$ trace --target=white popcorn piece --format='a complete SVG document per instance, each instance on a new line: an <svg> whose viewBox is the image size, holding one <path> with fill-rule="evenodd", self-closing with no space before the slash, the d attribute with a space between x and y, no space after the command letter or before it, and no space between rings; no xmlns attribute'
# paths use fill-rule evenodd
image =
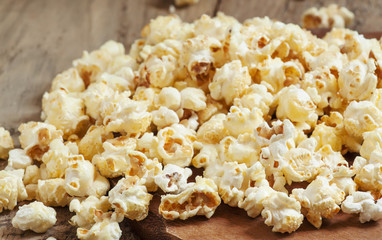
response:
<svg viewBox="0 0 382 240"><path fill-rule="evenodd" d="M75 153L71 151L69 147L64 144L61 139L54 139L49 145L49 151L46 152L42 157L42 162L45 163L46 167L47 178L60 178L64 177L65 173L66 168L67 170L68 164L68 158L74 154L76 154Z"/></svg>
<svg viewBox="0 0 382 240"><path fill-rule="evenodd" d="M50 91L52 92L61 89L67 92L73 93L76 92L83 92L85 89L85 84L83 80L81 78L76 68L71 68L59 74L53 79Z"/></svg>
<svg viewBox="0 0 382 240"><path fill-rule="evenodd" d="M338 80L339 94L347 100L365 100L370 97L375 90L377 85L377 77L374 73L375 69L374 60L370 59L366 64L357 59L351 61L340 71Z"/></svg>
<svg viewBox="0 0 382 240"><path fill-rule="evenodd" d="M234 60L233 62L227 63L221 68L217 69L212 81L208 87L211 93L211 97L216 100L224 99L227 104L231 104L233 102L234 98L242 96L245 90L251 83L251 78L248 71L248 67L243 67L240 61Z"/></svg>
<svg viewBox="0 0 382 240"><path fill-rule="evenodd" d="M84 50L82 58L73 61L73 65L78 71L80 76L84 82L86 87L97 81L98 78L101 72L104 72L115 57L123 55L125 50L122 44L114 41L108 41L100 47L101 48L90 53Z"/></svg>
<svg viewBox="0 0 382 240"><path fill-rule="evenodd" d="M204 143L213 144L217 144L225 137L229 134L224 124L226 117L227 116L221 113L220 113L214 115L206 122L201 125L198 130L196 136L198 140L199 141Z"/></svg>
<svg viewBox="0 0 382 240"><path fill-rule="evenodd" d="M360 214L359 219L361 223L372 221L377 221L382 218L382 202L380 199L375 202L374 198L369 192L365 192L357 191L351 195L347 196L345 200L342 203L341 208L343 212L351 214L358 213Z"/></svg>
<svg viewBox="0 0 382 240"><path fill-rule="evenodd" d="M72 198L66 191L65 188L65 180L61 178L56 178L54 179L38 180L36 194L36 198L39 202L40 201L45 204L43 205L50 206L59 206L63 207L69 204Z"/></svg>
<svg viewBox="0 0 382 240"><path fill-rule="evenodd" d="M352 23L354 19L354 14L345 7L341 7L336 4L331 4L326 7L322 7L318 9L314 7L310 8L304 12L302 19L302 24L304 28L340 28L349 27Z"/></svg>
<svg viewBox="0 0 382 240"><path fill-rule="evenodd" d="M2 127L0 127L0 159L6 159L8 156L8 152L12 149L14 148L14 143L12 138L9 132Z"/></svg>
<svg viewBox="0 0 382 240"><path fill-rule="evenodd" d="M179 218L183 220L192 217L196 215L203 215L209 218L213 215L216 209L220 204L221 201L217 191L218 190L216 184L212 180L198 176L197 175L195 184L190 184L184 191L176 195L170 194L164 195L161 199L161 203L159 207L159 211L162 216L167 219L172 220Z"/></svg>
<svg viewBox="0 0 382 240"><path fill-rule="evenodd" d="M85 200L81 201L78 199L73 199L70 203L69 210L77 214L71 218L69 222L71 224L83 228L89 229L94 224L101 221L105 218L109 217L111 208L111 204L109 202L108 197L104 196L98 198L94 196L88 196Z"/></svg>
<svg viewBox="0 0 382 240"><path fill-rule="evenodd" d="M331 218L338 213L340 209L339 204L343 201L345 197L345 193L334 184L330 184L330 179L322 176L318 176L317 178L310 183L306 189L298 188L292 190L291 196L300 202L302 207L302 212L311 224L315 226L316 228L320 228L322 223L322 218Z"/></svg>
<svg viewBox="0 0 382 240"><path fill-rule="evenodd" d="M248 88L246 89L242 97L236 98L235 97L234 102L233 101L234 106L238 106L240 108L246 108L250 109L257 108L261 110L263 114L263 115L268 114L270 107L271 104L273 100L273 95L267 91L267 89L264 85L258 84L253 84Z"/></svg>
<svg viewBox="0 0 382 240"><path fill-rule="evenodd" d="M251 110L247 108L239 108L235 106L232 106L223 123L225 128L226 128L232 137L237 137L241 134L248 133L252 133L257 126L264 121L262 111L257 108L252 108Z"/></svg>
<svg viewBox="0 0 382 240"><path fill-rule="evenodd" d="M368 101L359 101L361 102L352 101L348 106L343 114L344 118L344 125L346 130L349 135L356 137L362 137L363 132L371 131L377 128L382 126L382 111L377 108L372 102Z"/></svg>
<svg viewBox="0 0 382 240"><path fill-rule="evenodd" d="M78 228L77 231L77 237L82 240L118 240L122 237L122 232L119 226L118 222L109 219L105 219L105 220L95 223L90 229Z"/></svg>
<svg viewBox="0 0 382 240"><path fill-rule="evenodd" d="M42 104L43 111L42 114L42 118L47 123L54 125L57 129L62 130L65 136L69 136L76 133L83 131L83 129L88 123L89 117L85 113L85 106L82 98L67 92L59 89L49 93L47 92L43 95Z"/></svg>
<svg viewBox="0 0 382 240"><path fill-rule="evenodd" d="M219 40L219 41L223 41L228 30L234 25L236 25L240 23L233 17L228 16L221 12L218 12L216 16L212 18L204 13L198 20L197 18L194 22L195 30L195 34L198 35L205 35L209 37L213 37Z"/></svg>
<svg viewBox="0 0 382 240"><path fill-rule="evenodd" d="M116 94L112 95L108 101L102 103L102 110L101 115L103 118L103 122L105 126L105 130L108 132L125 132L130 135L134 136L139 135L146 131L150 124L152 119L152 117L150 113L146 111L147 109L147 105L145 102L132 100L129 97L130 93L122 92L124 93Z"/></svg>
<svg viewBox="0 0 382 240"><path fill-rule="evenodd" d="M207 121L213 117L215 115L222 113L226 113L227 111L224 107L222 103L218 101L213 100L210 95L207 95L207 99L206 103L207 105L205 109L198 112L197 111L198 117L198 122L201 124L205 123Z"/></svg>
<svg viewBox="0 0 382 240"><path fill-rule="evenodd" d="M57 139L62 139L63 134L61 130L57 130L57 128L50 124L39 122L29 122L20 125L19 130L21 134L20 134L19 138L21 146L25 151L27 155L36 160L41 160L43 154L49 150L49 145L52 140Z"/></svg>
<svg viewBox="0 0 382 240"><path fill-rule="evenodd" d="M81 197L90 195L94 195L98 197L106 194L110 187L110 183L106 178L100 175L94 166L90 161L84 160L82 155L74 155L68 158L68 166L65 171L65 188L66 192L72 196L76 196Z"/></svg>
<svg viewBox="0 0 382 240"><path fill-rule="evenodd" d="M377 196L381 196L382 192L382 163L370 163L365 165L364 165L356 175L354 179L354 181L357 185L360 190L366 191L370 191Z"/></svg>
<svg viewBox="0 0 382 240"><path fill-rule="evenodd" d="M187 188L188 184L187 185L187 180L192 174L192 170L189 168L182 168L172 164L167 164L160 175L156 175L154 179L155 179L155 184L156 184L166 193L174 193L176 194L181 192L185 189Z"/></svg>
<svg viewBox="0 0 382 240"><path fill-rule="evenodd" d="M180 92L181 96L181 107L187 109L189 109L195 111L199 111L205 109L207 105L206 106L206 101L207 99L203 90L197 88L187 87Z"/></svg>
<svg viewBox="0 0 382 240"><path fill-rule="evenodd" d="M296 231L301 225L304 218L300 211L301 207L300 203L294 199L290 197L285 193L281 192L273 192L269 197L263 200L262 204L264 208L261 213L262 217L265 218L265 224L269 226L273 226L272 231L277 232L285 233L286 232L290 233Z"/></svg>
<svg viewBox="0 0 382 240"><path fill-rule="evenodd" d="M139 221L143 220L147 216L149 208L149 203L152 198L152 195L148 193L146 188L138 177L134 176L135 177L128 177L120 179L117 184L114 188L109 191L109 201L113 208L117 214L121 214L130 219Z"/></svg>
<svg viewBox="0 0 382 240"><path fill-rule="evenodd" d="M4 170L0 171L0 213L4 210L13 210L17 203L24 200L28 197L25 187L22 180L24 173L24 169L19 169L17 170Z"/></svg>
<svg viewBox="0 0 382 240"><path fill-rule="evenodd" d="M32 165L33 161L25 152L23 149L14 149L9 151L9 155L7 168L16 169L25 169L29 166Z"/></svg>
<svg viewBox="0 0 382 240"><path fill-rule="evenodd" d="M268 198L270 195L274 193L274 190L270 187L266 185L262 186L256 187L251 187L246 190L245 193L245 199L238 204L239 207L244 209L250 217L255 218L259 215L264 208L263 205L264 200Z"/></svg>
<svg viewBox="0 0 382 240"><path fill-rule="evenodd" d="M166 107L173 110L177 110L180 107L181 103L181 95L179 91L175 88L171 87L165 87L161 89L160 93L159 93L154 101L157 106L161 106Z"/></svg>
<svg viewBox="0 0 382 240"><path fill-rule="evenodd" d="M106 101L108 97L113 95L114 94L114 90L106 84L102 82L97 82L92 84L83 92L82 97L83 98L86 109L86 114L92 118L97 120L102 118L101 117L101 108L102 102Z"/></svg>
<svg viewBox="0 0 382 240"><path fill-rule="evenodd" d="M137 141L137 150L143 153L149 158L154 158L158 156L158 150L157 152L158 144L158 138L151 132L145 132L142 137L140 137Z"/></svg>
<svg viewBox="0 0 382 240"><path fill-rule="evenodd" d="M41 179L40 169L35 165L31 165L26 167L25 172L23 179L23 181L24 185L33 184L37 184L39 179Z"/></svg>
<svg viewBox="0 0 382 240"><path fill-rule="evenodd" d="M192 157L194 153L193 148L193 143L196 139L194 131L186 128L180 124L175 124L171 126L164 128L159 131L157 135L158 139L158 143L157 150L159 155L162 159L165 165L170 163L183 167L187 166L190 164Z"/></svg>
<svg viewBox="0 0 382 240"><path fill-rule="evenodd" d="M382 153L382 128L377 128L374 130L363 133L363 138L364 140L360 149L360 155L366 159L370 159L372 151L381 151Z"/></svg>
<svg viewBox="0 0 382 240"><path fill-rule="evenodd" d="M343 137L346 133L343 122L343 116L338 112L331 112L329 116L325 115L320 118L323 122L317 125L312 133L312 137L316 139L317 143L316 150L327 144L329 144L334 151L341 151L344 143L344 137Z"/></svg>
<svg viewBox="0 0 382 240"><path fill-rule="evenodd" d="M53 208L45 206L43 203L35 201L35 202L21 206L12 220L13 227L21 229L22 231L31 230L37 233L44 233L55 224L57 220L56 217L56 212Z"/></svg>
<svg viewBox="0 0 382 240"><path fill-rule="evenodd" d="M175 81L176 75L175 71L177 67L177 63L176 58L170 55L167 55L160 57L154 55L150 55L143 64L140 65L139 74L139 79L138 86L144 86L149 87L149 86L162 88L164 87L168 87L172 86L173 82Z"/></svg>
<svg viewBox="0 0 382 240"><path fill-rule="evenodd" d="M207 167L208 165L216 160L218 156L218 150L214 144L203 144L203 146L200 150L198 154L192 159L192 165L197 168L203 167Z"/></svg>
<svg viewBox="0 0 382 240"><path fill-rule="evenodd" d="M175 124L179 123L179 118L178 116L173 110L169 109L166 107L161 106L158 110L152 112L152 121L158 128L162 128L170 126L173 124Z"/></svg>
<svg viewBox="0 0 382 240"><path fill-rule="evenodd" d="M278 105L276 114L278 119L284 119L288 118L293 122L304 124L309 124L310 126L314 126L316 122L318 117L315 111L317 106L313 102L308 94L304 90L291 86L281 90L278 96Z"/></svg>

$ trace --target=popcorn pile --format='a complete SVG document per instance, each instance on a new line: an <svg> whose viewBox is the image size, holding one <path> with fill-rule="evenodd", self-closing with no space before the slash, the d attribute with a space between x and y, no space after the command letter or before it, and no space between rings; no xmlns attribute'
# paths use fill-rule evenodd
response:
<svg viewBox="0 0 382 240"><path fill-rule="evenodd" d="M183 22L176 15L162 16L151 21L142 31L142 39L136 40L127 55L122 44L110 40L97 50L83 53L82 58L73 61L73 67L56 76L49 92L44 94L42 102L42 122L29 122L19 126L21 149L13 149L13 143L8 132L0 128L0 157L8 159L8 167L0 172L0 209L12 209L22 200L38 200L20 208L12 222L15 227L41 232L45 231L56 222L51 206L69 206L69 210L75 214L69 223L78 227L77 236L81 239L119 239L122 233L118 223L125 218L140 221L146 217L153 191L163 190L159 212L166 219L186 219L200 214L210 218L221 202L244 209L250 217L262 216L273 231L290 233L297 230L305 218L318 229L324 218L331 218L341 210L346 213L359 213L361 223L382 218L382 96L381 81L382 52L381 43L374 39L366 39L356 32L346 29L333 29L322 40L296 25L283 23L264 18L248 19L242 24L233 18L220 13L214 18L204 15L191 24ZM195 182L188 181L193 171L188 167L204 168L203 176L197 176ZM342 156L348 151L360 153L351 164ZM287 185L308 181L307 187L287 191ZM118 178L119 182L111 188L108 178ZM29 219L22 218L28 213Z"/></svg>

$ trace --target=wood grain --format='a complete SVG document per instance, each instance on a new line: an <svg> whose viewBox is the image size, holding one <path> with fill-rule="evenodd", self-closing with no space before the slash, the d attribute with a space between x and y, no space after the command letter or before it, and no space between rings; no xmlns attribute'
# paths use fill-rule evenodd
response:
<svg viewBox="0 0 382 240"><path fill-rule="evenodd" d="M80 0L53 1L47 0L0 0L0 125L10 130L15 138L20 123L32 120L39 120L41 109L41 96L49 87L51 81L56 74L70 67L72 60L81 56L83 50L91 50L99 47L103 42L112 39L122 42L128 50L130 45L139 36L141 28L156 16L170 13L168 9L172 1L154 0ZM157 215L158 196L156 197L148 218L141 223L134 222L130 223L144 239L152 239L158 231L164 231L160 239L187 239L204 237L208 239L229 239L241 236L245 239L307 238L320 239L324 236L328 239L371 238L379 238L381 233L381 223L359 224L355 216L341 215L331 220L325 220L322 229L317 231L306 221L299 231L291 235L274 234L263 223L261 218L254 219L248 218L242 210L231 208L225 205L220 206L211 220L197 217L186 222L178 221L168 222ZM241 20L258 16L266 16L286 22L299 23L302 12L312 6L320 7L333 1L328 0L266 0L201 0L198 4L177 9L176 13L186 21L192 21L204 13L214 15L220 10ZM0 213L0 239L46 239L49 235L61 239L75 239L75 228L69 225L67 221L73 215L66 209L57 207L58 223L45 234L36 234L29 231L23 233L9 224L17 209ZM347 7L357 15L353 29L364 32L382 31L378 23L382 21L382 1L374 0L342 0L336 2ZM124 233L123 239L134 239L132 235L128 234L130 228L127 220L120 225ZM5 166L5 162L0 162L0 169Z"/></svg>

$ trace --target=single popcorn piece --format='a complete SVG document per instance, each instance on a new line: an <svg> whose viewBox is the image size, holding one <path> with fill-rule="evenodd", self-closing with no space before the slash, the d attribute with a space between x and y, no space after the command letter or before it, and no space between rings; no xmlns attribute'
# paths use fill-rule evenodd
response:
<svg viewBox="0 0 382 240"><path fill-rule="evenodd" d="M109 217L111 208L108 197L104 196L98 198L94 196L88 196L85 200L81 201L78 199L73 199L70 203L69 210L77 214L70 219L70 224L75 225L82 228L87 228L88 230L91 226L97 222L101 221L105 218Z"/></svg>
<svg viewBox="0 0 382 240"><path fill-rule="evenodd" d="M32 165L33 161L25 152L23 149L14 149L9 151L9 155L7 168L14 169L25 169L29 166Z"/></svg>
<svg viewBox="0 0 382 240"><path fill-rule="evenodd" d="M274 193L274 190L266 184L265 185L256 187L252 187L248 188L245 192L245 196L244 200L239 202L238 206L246 211L249 217L255 218L260 215L262 210L264 209L263 204L264 200L270 197L270 195Z"/></svg>
<svg viewBox="0 0 382 240"><path fill-rule="evenodd" d="M158 128L162 128L170 126L173 124L175 124L179 123L179 118L177 114L173 110L169 109L166 107L161 106L158 110L152 112L152 121Z"/></svg>
<svg viewBox="0 0 382 240"><path fill-rule="evenodd" d="M49 93L47 92L43 95L42 104L43 111L42 114L42 119L47 123L54 125L57 129L62 130L65 136L69 136L73 134L81 132L87 126L89 118L85 113L85 107L84 103L82 99L63 90L59 89Z"/></svg>
<svg viewBox="0 0 382 240"><path fill-rule="evenodd" d="M169 193L173 193L177 194L181 192L188 187L187 180L192 174L192 170L189 168L182 168L172 164L167 164L164 168L161 174L155 176L155 182L164 192Z"/></svg>
<svg viewBox="0 0 382 240"><path fill-rule="evenodd" d="M220 100L224 99L227 104L231 104L233 102L234 98L242 96L245 90L251 83L251 78L248 72L248 68L243 66L239 60L234 60L233 62L227 63L221 68L217 69L212 81L208 87L211 93L212 98L216 100Z"/></svg>
<svg viewBox="0 0 382 240"><path fill-rule="evenodd" d="M0 159L6 159L8 156L8 152L15 147L14 146L13 140L9 132L2 127L0 127Z"/></svg>
<svg viewBox="0 0 382 240"><path fill-rule="evenodd" d="M372 221L377 221L382 219L382 200L380 199L375 202L374 198L369 192L365 192L357 191L351 195L347 196L345 200L342 203L341 208L343 212L351 214L360 213L359 219L361 223Z"/></svg>
<svg viewBox="0 0 382 240"><path fill-rule="evenodd" d="M41 175L40 170L36 165L31 165L26 167L25 172L23 179L24 186L25 185L32 184L37 184L39 179L41 179Z"/></svg>
<svg viewBox="0 0 382 240"><path fill-rule="evenodd" d="M109 201L113 208L117 214L121 214L130 219L140 221L144 219L148 214L148 209L151 198L152 200L152 195L148 193L146 188L141 181L137 176L122 178L113 189L110 190L109 195Z"/></svg>
<svg viewBox="0 0 382 240"><path fill-rule="evenodd" d="M378 151L382 152L382 128L377 128L373 131L370 131L363 133L363 138L364 140L360 149L360 155L366 159L370 159L372 151Z"/></svg>
<svg viewBox="0 0 382 240"><path fill-rule="evenodd" d="M195 131L186 128L180 124L175 124L171 126L162 129L157 133L158 139L158 145L157 150L160 157L162 158L165 165L170 163L183 167L187 166L190 164L192 157L194 153L192 144L195 140Z"/></svg>
<svg viewBox="0 0 382 240"><path fill-rule="evenodd" d="M181 103L181 95L179 91L175 88L171 87L163 87L160 92L157 96L155 100L154 100L156 105L166 107L173 110L177 110L180 107Z"/></svg>
<svg viewBox="0 0 382 240"><path fill-rule="evenodd" d="M264 120L263 118L263 114L261 110L257 108L247 109L249 108L239 108L235 106L232 106L229 112L223 122L225 129L227 129L231 136L237 137L241 134L248 133L252 133L257 126L261 124Z"/></svg>
<svg viewBox="0 0 382 240"><path fill-rule="evenodd" d="M167 219L172 220L179 218L183 220L192 217L196 215L203 215L209 218L213 215L216 209L220 204L221 201L217 191L218 190L216 184L212 180L198 176L197 175L195 184L190 184L184 191L177 195L169 194L162 196L161 203L159 207L159 211L162 216Z"/></svg>
<svg viewBox="0 0 382 240"><path fill-rule="evenodd" d="M265 224L269 226L273 226L272 231L277 232L285 233L286 232L290 233L295 231L299 228L302 223L304 216L300 213L301 206L298 201L290 197L286 193L280 192L275 192L264 200L262 204L264 208L261 213L262 217L265 218Z"/></svg>
<svg viewBox="0 0 382 240"><path fill-rule="evenodd" d="M327 218L331 218L338 213L340 209L339 204L343 201L345 197L345 193L334 184L330 184L330 180L322 176L318 176L315 180L310 183L306 189L298 188L292 190L291 196L301 203L302 208L302 212L311 224L315 226L316 228L320 228L322 223L322 217Z"/></svg>
<svg viewBox="0 0 382 240"><path fill-rule="evenodd" d="M85 84L83 80L81 78L76 68L71 68L59 74L53 79L50 91L52 92L56 90L62 89L66 92L72 92L70 93L77 92L83 92L85 89Z"/></svg>
<svg viewBox="0 0 382 240"><path fill-rule="evenodd" d="M106 178L99 174L94 165L90 161L84 160L82 155L74 155L68 158L68 166L65 171L65 188L66 192L72 196L84 197L89 195L102 196L106 194L110 187L110 183Z"/></svg>
<svg viewBox="0 0 382 240"><path fill-rule="evenodd" d="M56 217L56 211L50 207L46 207L43 203L35 201L35 202L21 206L12 220L13 227L21 229L22 231L31 230L37 233L44 233L55 224L57 220Z"/></svg>
<svg viewBox="0 0 382 240"><path fill-rule="evenodd" d="M95 223L90 229L78 228L77 231L77 237L82 240L118 240L122 237L122 232L119 226L118 222L106 218L103 221Z"/></svg>
<svg viewBox="0 0 382 240"><path fill-rule="evenodd" d="M353 100L348 106L343 114L344 118L344 125L346 130L348 134L352 136L361 138L363 133L366 132L375 130L377 128L382 126L382 111L377 108L372 102L368 101L362 101L358 102Z"/></svg>
<svg viewBox="0 0 382 240"><path fill-rule="evenodd" d="M107 140L108 139L113 138L113 134L111 133L107 133L104 126L96 126L94 125L89 128L87 132L83 137L78 143L78 145L79 153L83 155L85 159L90 160L92 160L94 155L102 153L104 150L103 146L103 142Z"/></svg>
<svg viewBox="0 0 382 240"><path fill-rule="evenodd" d="M0 171L0 213L4 210L13 210L17 203L24 200L28 197L27 192L24 185L22 180L24 173L24 169L20 169L16 170L4 170Z"/></svg>
<svg viewBox="0 0 382 240"><path fill-rule="evenodd" d="M336 4L331 4L327 7L322 7L318 9L314 7L310 8L304 12L302 19L302 24L304 28L340 28L349 27L352 23L354 19L354 14L345 7L341 7Z"/></svg>
<svg viewBox="0 0 382 240"><path fill-rule="evenodd" d="M143 86L149 87L149 86L161 88L166 87L171 87L176 77L175 71L177 67L177 63L176 58L170 55L166 55L161 57L153 56L155 55L150 55L146 61L141 65L139 70L140 78L138 85Z"/></svg>
<svg viewBox="0 0 382 240"><path fill-rule="evenodd" d="M39 122L29 122L20 125L19 130L21 134L20 134L19 138L21 146L25 151L27 155L36 160L41 160L43 154L49 150L49 143L55 139L62 139L63 131L59 130L53 125L45 123Z"/></svg>
<svg viewBox="0 0 382 240"><path fill-rule="evenodd" d="M221 113L213 115L207 122L206 122L201 125L198 130L196 136L198 141L205 143L212 144L218 144L224 137L228 136L229 133L227 129L224 125L226 119L226 115Z"/></svg>
<svg viewBox="0 0 382 240"><path fill-rule="evenodd" d="M50 206L58 206L63 207L69 204L72 198L66 191L65 188L65 180L60 178L56 178L54 179L38 180L37 189L36 199L41 202L45 204L43 205Z"/></svg>
<svg viewBox="0 0 382 240"><path fill-rule="evenodd" d="M340 71L338 80L339 94L347 100L364 100L370 97L375 90L377 85L377 76L374 74L375 68L374 60L370 59L366 64L357 59L351 61Z"/></svg>
<svg viewBox="0 0 382 240"><path fill-rule="evenodd" d="M83 98L86 109L86 114L90 117L97 120L102 118L101 117L101 108L102 102L106 101L106 99L114 94L114 90L105 83L103 82L97 82L92 84L83 92L82 97Z"/></svg>
<svg viewBox="0 0 382 240"><path fill-rule="evenodd" d="M315 111L316 110L316 106L313 102L308 94L303 90L298 88L294 87L288 87L281 90L278 96L278 105L276 114L278 119L285 119L287 118L294 122L302 124L309 124L310 126L315 125L318 117Z"/></svg>
<svg viewBox="0 0 382 240"><path fill-rule="evenodd" d="M207 99L203 90L197 88L187 87L180 92L181 96L181 107L187 109L189 109L195 111L199 111L204 109L207 107L206 102Z"/></svg>
<svg viewBox="0 0 382 240"><path fill-rule="evenodd" d="M251 109L255 108L255 107L260 109L264 115L269 113L270 106L273 100L273 95L267 91L267 88L263 85L257 84L253 84L248 88L246 89L243 96L239 98L235 98L234 101L234 106Z"/></svg>

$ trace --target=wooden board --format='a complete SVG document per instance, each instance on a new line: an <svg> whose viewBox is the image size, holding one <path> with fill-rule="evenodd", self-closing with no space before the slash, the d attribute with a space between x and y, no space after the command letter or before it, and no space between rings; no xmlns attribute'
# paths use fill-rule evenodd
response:
<svg viewBox="0 0 382 240"><path fill-rule="evenodd" d="M50 82L55 75L70 67L72 60L81 56L83 50L91 50L97 48L105 41L113 39L124 43L127 49L134 40L139 37L141 28L156 16L167 14L172 0L71 0L61 1L39 0L0 0L0 126L4 126L17 136L17 128L20 123L32 120L39 120L41 109L41 95L50 87ZM318 232L307 222L293 235L273 234L269 227L265 226L261 218L254 219L248 218L244 211L223 205L218 208L212 219L208 220L198 217L185 221L166 221L157 216L158 197L154 200L149 217L141 223L131 223L143 239L149 239L153 230L164 234L162 239L189 239L193 238L220 239L238 238L242 239L285 238L337 239L362 238L377 238L382 232L381 223L359 224L356 217L348 215L340 215L331 220L325 220L322 228ZM266 16L286 22L299 23L302 12L309 7L327 5L332 0L201 0L198 4L177 9L176 13L187 21L191 21L203 14L215 15L219 10L242 20L257 16ZM0 239L45 239L51 235L59 239L75 239L75 228L69 225L67 221L73 215L63 208L58 208L58 223L45 234L35 234L29 231L24 233L11 227L10 221L16 210L0 213ZM382 31L378 23L382 21L382 1L374 0L342 0L336 2L347 7L357 15L353 29L364 32ZM123 239L134 239L129 233L129 222L125 221L120 225L124 233ZM4 166L5 162L0 162L0 166Z"/></svg>

